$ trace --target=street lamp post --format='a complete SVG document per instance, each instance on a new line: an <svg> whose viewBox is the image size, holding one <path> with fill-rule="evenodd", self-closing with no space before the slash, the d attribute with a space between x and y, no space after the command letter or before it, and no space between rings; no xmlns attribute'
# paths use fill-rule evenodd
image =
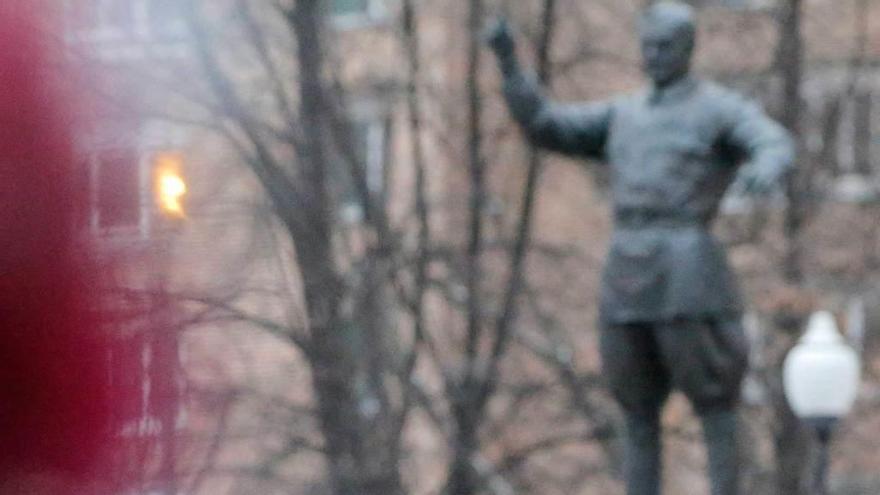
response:
<svg viewBox="0 0 880 495"><path fill-rule="evenodd" d="M833 431L840 418L848 414L856 397L860 376L860 362L857 354L844 340L839 332L833 316L826 310L812 315L805 334L785 360L783 374L785 394L794 413L804 421L815 433L820 446L818 465L814 480L814 493L827 494L827 475L829 460L828 448Z"/></svg>

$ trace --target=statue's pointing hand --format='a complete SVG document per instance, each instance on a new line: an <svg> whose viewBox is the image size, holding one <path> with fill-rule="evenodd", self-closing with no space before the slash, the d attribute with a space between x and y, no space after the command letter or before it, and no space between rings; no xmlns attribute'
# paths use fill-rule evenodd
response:
<svg viewBox="0 0 880 495"><path fill-rule="evenodd" d="M490 24L485 33L485 39L487 44L494 52L497 58L502 73L505 77L509 77L519 72L519 66L516 54L516 44L512 30L506 18L501 17Z"/></svg>
<svg viewBox="0 0 880 495"><path fill-rule="evenodd" d="M508 58L514 56L515 52L515 42L512 30L506 18L501 17L493 21L486 30L485 37L486 42L500 59Z"/></svg>

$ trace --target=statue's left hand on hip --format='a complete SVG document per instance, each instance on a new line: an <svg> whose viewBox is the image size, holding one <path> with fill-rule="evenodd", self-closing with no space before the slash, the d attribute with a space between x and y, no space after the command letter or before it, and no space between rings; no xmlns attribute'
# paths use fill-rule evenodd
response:
<svg viewBox="0 0 880 495"><path fill-rule="evenodd" d="M744 192L761 195L766 194L774 190L777 186L781 184L780 176L777 171L766 167L760 167L749 164L742 169L738 179L739 185Z"/></svg>

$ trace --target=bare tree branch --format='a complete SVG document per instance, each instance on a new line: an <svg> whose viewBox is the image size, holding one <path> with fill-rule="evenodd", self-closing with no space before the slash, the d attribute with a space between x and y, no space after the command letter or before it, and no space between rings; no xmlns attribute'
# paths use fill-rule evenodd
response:
<svg viewBox="0 0 880 495"><path fill-rule="evenodd" d="M405 357L401 381L404 385L404 392L401 409L395 430L400 434L403 432L413 398L412 376L416 366L420 348L424 343L429 346L431 354L436 356L436 351L426 335L424 310L425 298L428 286L428 272L430 237L429 212L427 200L427 190L424 153L422 145L422 117L418 88L420 73L419 53L420 49L417 16L413 0L404 0L402 16L403 44L406 50L408 65L407 92L407 101L412 162L415 169L415 209L418 220L418 235L415 274L415 283L412 308L414 343Z"/></svg>
<svg viewBox="0 0 880 495"><path fill-rule="evenodd" d="M488 400L494 389L501 358L505 351L512 332L516 317L516 300L525 276L525 259L528 252L535 199L542 162L538 151L533 147L530 152L526 183L524 187L517 231L509 268L509 277L503 300L501 312L495 324L495 338L488 366L488 372L479 395L483 400ZM545 0L543 12L543 31L538 48L538 75L543 84L548 84L550 76L550 48L555 30L556 0Z"/></svg>
<svg viewBox="0 0 880 495"><path fill-rule="evenodd" d="M245 28L246 32L269 79L271 87L273 99L287 125L293 126L298 120L289 103L289 97L277 65L272 59L271 51L267 42L265 30L259 26L258 21L254 16L247 0L236 0L236 10ZM293 134L297 136L301 133L297 128L296 132L292 129ZM301 145L301 137L296 142Z"/></svg>
<svg viewBox="0 0 880 495"><path fill-rule="evenodd" d="M209 476L215 465L223 446L229 423L229 418L232 404L234 401L234 394L229 393L223 397L219 408L218 406L217 424L201 462L201 466L196 472L184 493L198 493L202 485Z"/></svg>

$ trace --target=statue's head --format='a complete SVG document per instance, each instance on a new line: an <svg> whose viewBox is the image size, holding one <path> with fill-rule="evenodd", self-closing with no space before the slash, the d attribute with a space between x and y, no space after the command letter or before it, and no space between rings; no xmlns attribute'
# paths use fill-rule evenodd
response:
<svg viewBox="0 0 880 495"><path fill-rule="evenodd" d="M696 39L695 15L692 8L682 3L664 0L647 8L640 19L639 27L644 71L654 82L657 86L664 86L688 74Z"/></svg>

